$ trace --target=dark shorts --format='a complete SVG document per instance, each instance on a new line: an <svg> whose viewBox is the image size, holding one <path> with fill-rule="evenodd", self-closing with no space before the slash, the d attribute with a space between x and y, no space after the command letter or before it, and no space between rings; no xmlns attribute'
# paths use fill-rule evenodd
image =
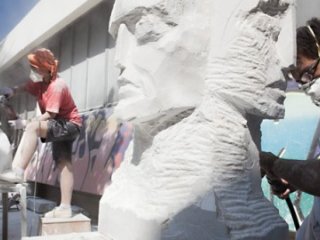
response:
<svg viewBox="0 0 320 240"><path fill-rule="evenodd" d="M67 121L63 119L48 119L48 130L46 139L41 138L41 142L52 142L52 153L54 161L58 162L62 160L67 161L71 161L72 151L72 146L73 142L80 133L80 127L72 122Z"/></svg>

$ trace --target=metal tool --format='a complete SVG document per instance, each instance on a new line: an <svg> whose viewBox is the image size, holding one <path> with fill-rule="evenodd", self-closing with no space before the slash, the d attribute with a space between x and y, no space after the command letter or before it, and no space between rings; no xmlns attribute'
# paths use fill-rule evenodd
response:
<svg viewBox="0 0 320 240"><path fill-rule="evenodd" d="M300 226L296 211L295 210L295 209L289 196L285 199L291 215L295 226L296 230L298 230ZM285 148L281 148L278 154L278 157L281 158L284 154L286 149Z"/></svg>

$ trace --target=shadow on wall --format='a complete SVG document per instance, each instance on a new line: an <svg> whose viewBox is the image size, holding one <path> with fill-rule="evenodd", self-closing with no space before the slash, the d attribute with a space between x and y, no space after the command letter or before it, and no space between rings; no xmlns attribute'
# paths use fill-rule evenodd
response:
<svg viewBox="0 0 320 240"><path fill-rule="evenodd" d="M112 109L100 109L83 115L83 126L80 135L75 141L73 145L73 154L74 190L89 193L102 195L105 185L109 184L114 170L118 168L124 157L124 154L132 137L132 125L128 123L119 124L114 121L108 120L112 113ZM51 143L42 144L38 159L37 155L28 167L26 172L28 180L55 186L59 186L59 172L52 159Z"/></svg>

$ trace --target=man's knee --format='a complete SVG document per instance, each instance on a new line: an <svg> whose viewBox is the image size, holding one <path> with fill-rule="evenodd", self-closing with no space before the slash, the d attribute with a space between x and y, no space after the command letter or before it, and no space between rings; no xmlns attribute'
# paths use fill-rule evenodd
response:
<svg viewBox="0 0 320 240"><path fill-rule="evenodd" d="M65 168L66 168L70 171L72 171L72 165L70 160L69 159L59 158L59 159L56 163L59 170L61 171Z"/></svg>
<svg viewBox="0 0 320 240"><path fill-rule="evenodd" d="M46 138L47 136L47 130L48 132L47 126L47 122L45 121L33 121L29 123L28 123L26 127L26 131L31 132L32 132L36 133L38 137Z"/></svg>

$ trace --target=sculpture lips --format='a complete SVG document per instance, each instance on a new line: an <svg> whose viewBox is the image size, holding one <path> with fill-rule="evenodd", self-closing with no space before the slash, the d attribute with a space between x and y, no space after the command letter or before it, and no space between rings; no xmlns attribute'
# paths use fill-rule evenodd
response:
<svg viewBox="0 0 320 240"><path fill-rule="evenodd" d="M119 88L119 99L124 100L122 99L133 98L138 98L142 96L143 96L143 94L141 90L132 85L127 85Z"/></svg>
<svg viewBox="0 0 320 240"><path fill-rule="evenodd" d="M124 77L123 74L121 74L118 79L117 81L119 86L120 87L128 85L134 85L131 81Z"/></svg>
<svg viewBox="0 0 320 240"><path fill-rule="evenodd" d="M129 78L124 77L124 73L126 72L123 72L119 77L117 81L118 82L119 90L118 95L119 93L119 99L123 100L124 99L130 98L135 98L139 97L144 96L143 92L140 87L133 82L129 80L127 79Z"/></svg>

